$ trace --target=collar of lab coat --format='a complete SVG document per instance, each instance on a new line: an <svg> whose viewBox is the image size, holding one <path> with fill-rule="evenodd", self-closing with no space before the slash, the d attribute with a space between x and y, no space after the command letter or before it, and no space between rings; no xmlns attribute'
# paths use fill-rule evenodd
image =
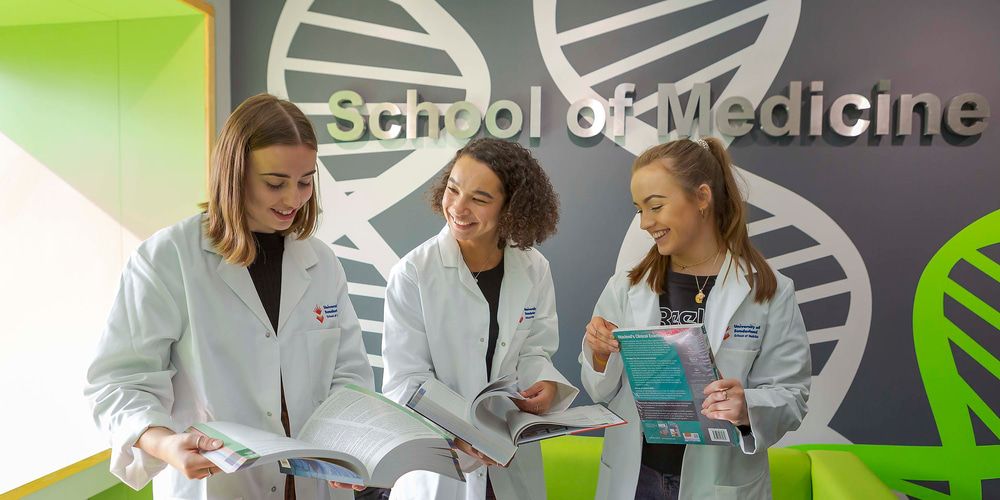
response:
<svg viewBox="0 0 1000 500"><path fill-rule="evenodd" d="M500 340L509 340L513 335L532 289L531 273L534 264L528 253L520 249L507 245L504 250L504 272L497 315ZM464 260L457 242L447 225L438 234L438 244L443 265L450 268L457 268L460 282L475 295L485 301L481 291ZM491 370L495 375L497 367L502 360L497 357Z"/></svg>
<svg viewBox="0 0 1000 500"><path fill-rule="evenodd" d="M318 258L308 239L299 240L295 234L286 234L284 243L278 328L278 334L282 331L291 313L308 288L311 278L308 270L318 262ZM271 323L262 304L246 267L229 263L221 258L216 270L222 279L268 329L272 329ZM210 239L203 231L201 241L203 250L219 255L219 253Z"/></svg>
<svg viewBox="0 0 1000 500"><path fill-rule="evenodd" d="M734 260L731 253L727 251L724 262L724 267L709 295L705 310L704 320L705 326L713 353L717 351L724 337L726 328L738 308L743 302L751 290L751 285L743 271L749 268L748 264L738 265ZM659 296L643 281L634 286L630 287L628 293L634 319L646 322L641 326L656 325L660 321L659 304Z"/></svg>

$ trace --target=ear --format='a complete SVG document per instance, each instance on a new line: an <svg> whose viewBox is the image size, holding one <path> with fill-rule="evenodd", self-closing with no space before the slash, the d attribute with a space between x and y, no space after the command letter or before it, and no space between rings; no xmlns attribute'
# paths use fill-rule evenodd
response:
<svg viewBox="0 0 1000 500"><path fill-rule="evenodd" d="M712 191L710 187L707 183L703 183L697 187L695 193L695 200L699 210L708 210L712 205Z"/></svg>

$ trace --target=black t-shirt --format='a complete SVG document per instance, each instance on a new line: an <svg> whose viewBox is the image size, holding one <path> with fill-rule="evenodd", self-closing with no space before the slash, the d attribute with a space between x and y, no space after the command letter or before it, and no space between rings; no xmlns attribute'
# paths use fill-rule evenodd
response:
<svg viewBox="0 0 1000 500"><path fill-rule="evenodd" d="M280 304L283 253L284 247L284 236L279 233L262 233L254 232L253 236L257 245L257 254L255 260L247 269L276 336L277 335ZM283 385L283 379L280 383L281 411L281 420L286 436L290 436L290 422ZM295 500L296 496L292 476L285 476L284 500Z"/></svg>
<svg viewBox="0 0 1000 500"><path fill-rule="evenodd" d="M716 276L697 276L668 272L665 292L659 295L660 315L660 325L669 325L703 323L708 296L715 283ZM650 444L643 441L642 464L652 468L660 473L678 475L680 474L685 445L661 444ZM706 295L700 304L696 302L696 295L700 292L697 285L701 285L700 291Z"/></svg>
<svg viewBox="0 0 1000 500"><path fill-rule="evenodd" d="M485 363L487 378L489 380L495 348L499 337L499 328L497 318L500 294L504 273L503 258L500 262L494 269L485 270L473 274L481 291L489 304L490 315L488 343Z"/></svg>

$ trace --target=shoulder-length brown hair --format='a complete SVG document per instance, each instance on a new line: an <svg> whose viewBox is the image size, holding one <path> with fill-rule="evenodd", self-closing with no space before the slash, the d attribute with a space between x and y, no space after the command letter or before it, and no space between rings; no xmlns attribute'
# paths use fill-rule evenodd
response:
<svg viewBox="0 0 1000 500"><path fill-rule="evenodd" d="M744 197L737 184L730 156L722 142L715 138L704 138L708 149L686 138L650 147L633 162L632 172L647 166L666 169L683 187L690 199L694 199L696 191L702 184L708 185L713 195L709 212L714 215L716 223L716 236L732 255L734 268L747 274L755 292L754 301L761 303L773 298L777 287L776 276L764 257L751 243L748 235ZM641 262L628 273L630 284L634 286L645 277L648 284L655 292L662 293L665 287L666 275L670 268L670 255L660 255L655 244ZM748 263L752 269L744 269L744 262Z"/></svg>
<svg viewBox="0 0 1000 500"><path fill-rule="evenodd" d="M294 104L268 94L258 94L242 102L225 122L213 152L209 181L208 201L200 206L206 211L205 233L226 262L247 267L255 260L257 252L256 244L248 225L246 214L246 188L251 151L274 145L305 145L317 151L317 140L311 124L303 113ZM301 240L311 236L316 227L319 209L316 190L296 215L291 226L282 234L293 233Z"/></svg>
<svg viewBox="0 0 1000 500"><path fill-rule="evenodd" d="M481 138L472 141L457 151L454 157L445 167L437 182L429 192L431 207L437 213L443 215L442 199L455 162L463 156L469 156L486 165L497 175L501 182L505 201L500 213L498 225L498 245L501 249L507 245L526 250L542 242L554 233L559 219L559 201L548 176L530 152L519 143L491 138Z"/></svg>

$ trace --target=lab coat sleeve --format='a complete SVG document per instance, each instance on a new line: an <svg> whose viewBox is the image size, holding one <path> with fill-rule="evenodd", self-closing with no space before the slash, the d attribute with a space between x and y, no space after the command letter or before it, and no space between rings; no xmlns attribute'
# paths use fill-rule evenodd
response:
<svg viewBox="0 0 1000 500"><path fill-rule="evenodd" d="M425 325L420 291L411 264L402 260L392 269L387 285L384 307L384 328L382 348L382 354L384 365L382 390L385 396L401 404L405 404L420 385L425 381L435 376Z"/></svg>
<svg viewBox="0 0 1000 500"><path fill-rule="evenodd" d="M803 319L796 301L794 287L790 280L779 281L779 290L772 300L761 350L748 375L745 395L752 434L741 438L741 447L744 453L750 454L763 452L783 437L785 433L797 429L807 412L807 402L811 380L811 360L809 344Z"/></svg>
<svg viewBox="0 0 1000 500"><path fill-rule="evenodd" d="M349 384L353 384L374 390L374 375L365 350L361 328L358 318L349 297L346 275L340 262L333 256L336 267L338 283L338 304L340 304L340 322L341 334L334 373L330 388L331 393L336 388Z"/></svg>
<svg viewBox="0 0 1000 500"><path fill-rule="evenodd" d="M96 355L88 370L84 394L90 405L96 424L111 437L110 471L130 487L139 490L165 467L166 463L133 446L140 436L149 427L160 426L179 432L185 430L176 428L170 415L174 397L172 380L175 370L170 361L172 345L183 332L183 318L176 302L148 259L137 251L130 259L122 275L118 292L105 329L99 342Z"/></svg>
<svg viewBox="0 0 1000 500"><path fill-rule="evenodd" d="M521 347L516 368L519 388L523 390L540 381L551 381L557 384L557 392L548 412L566 411L579 392L553 365L551 358L558 348L559 337L554 288L549 265L545 261L542 275L538 283L538 301L536 307L536 315Z"/></svg>
<svg viewBox="0 0 1000 500"><path fill-rule="evenodd" d="M593 351L587 344L584 333L582 341L582 350L579 360L581 364L581 380L585 390L594 402L609 403L618 393L622 386L623 364L620 353L612 353L603 372L596 371L593 364ZM594 311L594 316L601 316L606 320L618 326L625 326L625 309L624 298L627 292L627 287L623 286L622 276L616 275L610 278L599 299Z"/></svg>

